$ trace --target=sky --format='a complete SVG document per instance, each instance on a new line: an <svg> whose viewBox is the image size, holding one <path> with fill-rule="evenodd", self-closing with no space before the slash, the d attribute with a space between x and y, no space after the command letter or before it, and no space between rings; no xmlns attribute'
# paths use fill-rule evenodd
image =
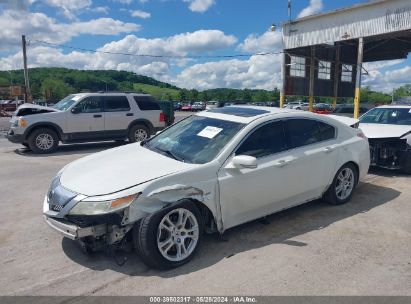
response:
<svg viewBox="0 0 411 304"><path fill-rule="evenodd" d="M27 54L29 67L62 67L80 69L105 69L130 71L170 83L182 88L202 90L221 87L271 90L281 85L281 54L262 56L256 54L267 52L274 53L282 51L280 24L287 20L287 0L0 0L0 70L22 69L21 35L25 34L28 41ZM411 81L411 59L368 63L364 65L370 74L363 77L363 84L380 91L390 92L394 88ZM366 2L365 0L292 0L292 19ZM277 24L277 31L269 31L271 24ZM123 53L149 56L128 56ZM99 50L98 54L89 50Z"/></svg>

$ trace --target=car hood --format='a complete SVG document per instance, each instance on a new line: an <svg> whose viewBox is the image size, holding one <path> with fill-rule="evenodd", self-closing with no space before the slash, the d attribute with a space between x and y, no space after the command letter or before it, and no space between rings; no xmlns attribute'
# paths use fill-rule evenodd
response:
<svg viewBox="0 0 411 304"><path fill-rule="evenodd" d="M49 107L32 104L26 103L20 106L19 106L16 112L16 116L25 116L35 114L47 113L54 112L59 112L59 110Z"/></svg>
<svg viewBox="0 0 411 304"><path fill-rule="evenodd" d="M398 125L382 124L378 124L360 123L359 127L363 132L367 138L373 139L382 138L394 138L396 137L401 138L407 133L411 131L411 126L407 125Z"/></svg>
<svg viewBox="0 0 411 304"><path fill-rule="evenodd" d="M113 193L168 175L185 170L199 165L184 163L165 156L142 147L139 143L135 143L111 149L87 156L71 163L64 168L60 178L61 185L65 188L72 191L89 196L105 195Z"/></svg>

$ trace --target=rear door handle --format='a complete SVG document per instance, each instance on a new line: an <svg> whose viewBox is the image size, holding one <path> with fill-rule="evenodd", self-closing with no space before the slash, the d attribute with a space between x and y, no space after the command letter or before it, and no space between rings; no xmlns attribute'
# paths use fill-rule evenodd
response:
<svg viewBox="0 0 411 304"><path fill-rule="evenodd" d="M95 118L100 118L103 116L100 114L96 114L92 116Z"/></svg>
<svg viewBox="0 0 411 304"><path fill-rule="evenodd" d="M291 163L293 161L291 160L282 160L278 161L275 165L275 166L280 167L286 166L287 165Z"/></svg>
<svg viewBox="0 0 411 304"><path fill-rule="evenodd" d="M127 113L126 116L133 116L135 114L131 113Z"/></svg>

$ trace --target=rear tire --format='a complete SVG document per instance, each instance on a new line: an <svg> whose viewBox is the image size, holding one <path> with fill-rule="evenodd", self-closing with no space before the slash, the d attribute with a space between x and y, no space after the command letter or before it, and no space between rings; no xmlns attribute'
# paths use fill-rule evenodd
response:
<svg viewBox="0 0 411 304"><path fill-rule="evenodd" d="M139 142L145 140L146 140L150 137L150 133L148 128L145 126L140 124L136 124L138 125L135 125L130 128L128 138L130 143Z"/></svg>
<svg viewBox="0 0 411 304"><path fill-rule="evenodd" d="M55 131L47 128L38 128L31 133L28 138L28 146L33 152L41 154L54 152L58 146L59 139Z"/></svg>
<svg viewBox="0 0 411 304"><path fill-rule="evenodd" d="M137 252L144 263L150 267L160 269L167 269L180 266L188 262L195 254L201 242L204 223L200 211L193 203L187 200L175 205L163 209L144 218L135 225L133 231L133 242Z"/></svg>
<svg viewBox="0 0 411 304"><path fill-rule="evenodd" d="M332 205L341 205L346 203L351 200L354 190L358 182L358 175L357 168L351 163L346 163L338 170L334 178L332 183L324 195L323 200Z"/></svg>

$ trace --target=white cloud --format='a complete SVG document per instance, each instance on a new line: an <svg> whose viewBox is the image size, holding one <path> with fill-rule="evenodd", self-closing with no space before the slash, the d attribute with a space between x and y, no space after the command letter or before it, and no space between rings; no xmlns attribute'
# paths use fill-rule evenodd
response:
<svg viewBox="0 0 411 304"><path fill-rule="evenodd" d="M64 15L65 16L70 19L74 19L76 14L80 11L84 9L88 8L92 5L92 1L90 0L45 0L46 3L51 6L61 9L61 10Z"/></svg>
<svg viewBox="0 0 411 304"><path fill-rule="evenodd" d="M53 66L82 69L103 69L126 70L153 77L160 80L171 82L176 81L171 72L172 66L177 66L181 68L190 63L193 59L161 57L162 56L183 56L193 52L193 53L212 51L224 48L236 42L236 37L225 35L222 31L206 30L190 33L186 33L165 38L147 39L138 37L134 35L129 35L120 40L108 43L97 50L103 52L118 53L114 54L101 53L81 52L76 51L65 54L59 49L41 46L37 44L30 45L28 49L28 61L30 67L55 67ZM19 53L0 59L0 69L4 70L11 69L21 68L21 53ZM126 53L140 55L159 55L159 58L144 56L126 56L119 53Z"/></svg>
<svg viewBox="0 0 411 304"><path fill-rule="evenodd" d="M140 10L134 10L132 11L131 12L131 16L140 18L145 19L149 18L151 17L151 13Z"/></svg>
<svg viewBox="0 0 411 304"><path fill-rule="evenodd" d="M297 18L301 18L318 13L319 12L323 9L323 4L322 0L310 0L310 2L309 6L305 8L298 14Z"/></svg>
<svg viewBox="0 0 411 304"><path fill-rule="evenodd" d="M268 31L260 35L252 34L247 37L238 47L238 49L247 52L251 53L268 52L273 52L278 50L282 48L282 35L280 31L272 32Z"/></svg>
<svg viewBox="0 0 411 304"><path fill-rule="evenodd" d="M207 11L211 6L215 4L215 0L182 0L185 2L189 3L189 9L194 12L199 12L201 13Z"/></svg>
<svg viewBox="0 0 411 304"><path fill-rule="evenodd" d="M5 10L0 15L0 50L9 50L20 47L21 43L21 35L24 34L28 36L28 39L33 39L42 40L54 43L63 43L69 41L74 37L82 34L101 35L116 35L122 33L128 33L140 30L140 25L132 23L125 23L121 21L110 18L105 18L93 19L88 21L67 23L59 23L54 19L49 17L42 13L32 13L24 11L19 11Z"/></svg>
<svg viewBox="0 0 411 304"><path fill-rule="evenodd" d="M0 9L2 6L6 9L15 10L27 10L29 5L31 5L35 0L0 0Z"/></svg>
<svg viewBox="0 0 411 304"><path fill-rule="evenodd" d="M108 14L110 9L108 6L97 6L99 7L90 8L89 10L93 12L99 13Z"/></svg>
<svg viewBox="0 0 411 304"><path fill-rule="evenodd" d="M230 60L226 60L194 65L183 70L177 77L176 85L188 88L196 88L200 90L225 87L230 88L243 88L264 89L271 90L280 85L281 81L280 67L281 61L281 55L271 55L263 56L255 55L246 60L240 60L236 59Z"/></svg>

